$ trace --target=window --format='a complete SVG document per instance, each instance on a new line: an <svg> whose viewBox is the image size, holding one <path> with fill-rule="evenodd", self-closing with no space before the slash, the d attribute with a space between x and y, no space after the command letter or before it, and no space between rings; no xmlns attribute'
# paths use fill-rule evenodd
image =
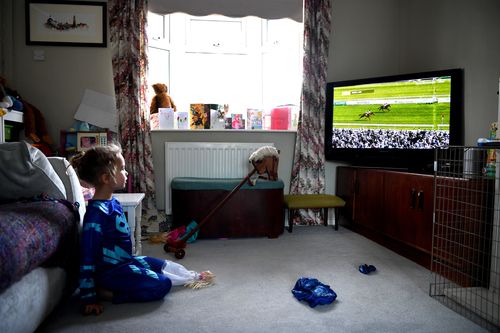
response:
<svg viewBox="0 0 500 333"><path fill-rule="evenodd" d="M295 124L302 86L302 24L289 19L266 20L255 17L233 18L218 15L202 16L192 16L181 13L162 15L149 13L148 19L149 67L148 81L150 98L154 95L151 85L158 82L167 84L169 92L177 107L177 111L190 111L190 105L195 103L229 105L229 114L242 114L246 120L248 108L262 110L264 115L264 128L269 127L270 112L273 108L283 105L294 105L290 123Z"/></svg>

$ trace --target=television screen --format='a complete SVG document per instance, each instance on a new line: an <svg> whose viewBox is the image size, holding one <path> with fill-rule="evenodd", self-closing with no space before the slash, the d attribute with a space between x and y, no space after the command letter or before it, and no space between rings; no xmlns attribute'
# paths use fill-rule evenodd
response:
<svg viewBox="0 0 500 333"><path fill-rule="evenodd" d="M461 144L463 139L462 120L462 71L458 69L392 76L328 83L326 94L327 101L326 118L326 159L356 162L362 161L382 164L393 163L402 165L406 162L397 159L411 159L410 152L428 156L434 148ZM387 161L382 160L388 157Z"/></svg>

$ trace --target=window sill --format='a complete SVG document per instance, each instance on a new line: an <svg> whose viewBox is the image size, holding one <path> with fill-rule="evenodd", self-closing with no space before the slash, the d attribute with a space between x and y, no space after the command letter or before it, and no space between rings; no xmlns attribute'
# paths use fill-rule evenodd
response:
<svg viewBox="0 0 500 333"><path fill-rule="evenodd" d="M152 129L151 132L221 132L248 133L295 133L298 131L296 130L261 130L241 129Z"/></svg>

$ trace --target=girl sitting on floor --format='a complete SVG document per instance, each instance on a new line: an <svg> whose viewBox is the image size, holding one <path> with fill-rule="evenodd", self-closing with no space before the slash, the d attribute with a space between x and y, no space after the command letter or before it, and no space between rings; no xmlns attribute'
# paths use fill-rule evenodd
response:
<svg viewBox="0 0 500 333"><path fill-rule="evenodd" d="M81 243L80 280L80 297L83 304L83 313L87 315L93 313L97 315L102 314L103 308L98 299L111 299L113 303L138 302L152 301L162 299L170 290L172 285L186 285L196 288L211 284L214 275L208 271L199 273L188 270L178 263L145 256L133 256L130 230L120 202L113 196L113 192L125 188L127 181L127 173L121 149L118 145L111 144L107 146L96 146L74 156L70 162L81 180L93 186L95 190L93 198L89 201L84 218Z"/></svg>

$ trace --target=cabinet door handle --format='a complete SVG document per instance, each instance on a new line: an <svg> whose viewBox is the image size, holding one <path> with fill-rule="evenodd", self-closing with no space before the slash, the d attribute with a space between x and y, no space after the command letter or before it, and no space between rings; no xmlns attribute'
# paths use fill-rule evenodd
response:
<svg viewBox="0 0 500 333"><path fill-rule="evenodd" d="M419 210L423 210L424 208L424 193L423 191L419 191L417 195L418 199L418 208Z"/></svg>
<svg viewBox="0 0 500 333"><path fill-rule="evenodd" d="M417 194L415 188L412 188L410 192L410 209L415 209L416 204Z"/></svg>

